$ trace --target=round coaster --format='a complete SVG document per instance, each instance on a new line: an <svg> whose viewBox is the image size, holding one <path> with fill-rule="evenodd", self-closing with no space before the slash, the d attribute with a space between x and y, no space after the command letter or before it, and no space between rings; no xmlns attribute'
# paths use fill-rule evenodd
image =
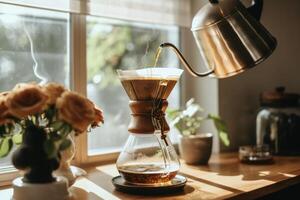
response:
<svg viewBox="0 0 300 200"><path fill-rule="evenodd" d="M154 194L171 193L178 192L182 191L187 181L188 180L184 177L180 175L176 175L172 180L166 183L160 184L147 185L143 185L133 184L126 182L122 176L117 176L112 179L112 182L116 189L123 192L140 194L138 193L147 194Z"/></svg>

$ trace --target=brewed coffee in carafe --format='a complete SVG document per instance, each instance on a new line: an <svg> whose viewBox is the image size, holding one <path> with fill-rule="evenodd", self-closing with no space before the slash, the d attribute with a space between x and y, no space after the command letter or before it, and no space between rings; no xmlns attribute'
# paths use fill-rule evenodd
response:
<svg viewBox="0 0 300 200"><path fill-rule="evenodd" d="M130 100L129 105L131 112L131 120L128 128L129 136L116 164L119 172L126 181L133 184L160 184L168 182L175 177L180 165L179 160L168 136L169 127L165 118L165 111L168 105L167 99L177 82L183 70L172 68L146 68L137 70L119 70L118 74L122 84Z"/></svg>

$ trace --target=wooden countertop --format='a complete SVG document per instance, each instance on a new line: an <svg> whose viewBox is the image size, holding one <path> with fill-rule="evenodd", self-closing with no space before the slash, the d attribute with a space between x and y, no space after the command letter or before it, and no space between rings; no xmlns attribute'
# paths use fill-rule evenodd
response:
<svg viewBox="0 0 300 200"><path fill-rule="evenodd" d="M79 178L71 189L77 199L82 200L95 200L106 199L110 200L119 199L160 199L165 200L170 199L174 200L193 199L256 199L290 187L295 185L300 184L300 157L275 157L275 163L268 165L250 165L239 163L236 153L213 155L207 166L193 166L182 163L180 174L187 177L188 181L182 193L156 196L146 196L126 194L115 190L111 182L112 177L119 175L114 165L105 165L88 168L88 176ZM8 189L0 190L0 194L1 200L11 196L13 189Z"/></svg>

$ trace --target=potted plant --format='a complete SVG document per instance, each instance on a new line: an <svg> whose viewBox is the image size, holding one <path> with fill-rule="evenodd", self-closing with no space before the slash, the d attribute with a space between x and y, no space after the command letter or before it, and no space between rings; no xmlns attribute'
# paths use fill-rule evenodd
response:
<svg viewBox="0 0 300 200"><path fill-rule="evenodd" d="M103 122L102 111L94 105L91 101L77 93L67 90L61 85L54 83L49 83L42 86L32 83L26 84L19 84L11 91L0 93L0 157L4 157L9 154L14 144L19 146L12 155L12 163L17 169L24 170L25 174L22 180L24 183L35 184L56 182L56 178L51 173L60 166L61 153L73 144L69 136L72 132L76 135L86 132L90 127L93 128Z"/></svg>
<svg viewBox="0 0 300 200"><path fill-rule="evenodd" d="M179 150L181 157L185 160L187 164L207 164L212 152L212 141L213 135L210 133L204 133L200 134L199 129L203 121L208 120L212 120L217 131L220 139L226 147L230 144L227 133L227 128L225 122L219 117L215 115L209 114L206 116L200 116L203 111L200 105L194 102L194 99L189 99L191 100L187 101L184 109L168 109L167 113L168 117L171 121L171 126L175 127L179 131L181 135L179 145Z"/></svg>

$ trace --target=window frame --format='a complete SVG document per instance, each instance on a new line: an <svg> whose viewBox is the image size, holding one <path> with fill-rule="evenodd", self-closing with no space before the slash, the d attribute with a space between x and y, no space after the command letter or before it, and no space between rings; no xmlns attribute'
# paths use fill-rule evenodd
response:
<svg viewBox="0 0 300 200"><path fill-rule="evenodd" d="M13 179L14 179L20 176L20 172L12 166L7 167L4 171L3 169L0 173L0 187L3 186L10 185Z"/></svg>
<svg viewBox="0 0 300 200"><path fill-rule="evenodd" d="M71 49L70 53L71 57L71 88L75 91L87 97L87 53L86 34L87 15L75 14L70 14ZM116 151L107 153L88 155L88 134L82 134L76 137L75 136L76 152L75 157L72 163L80 166L84 166L92 164L92 163L103 164L111 163L116 161L118 157L120 152ZM178 32L179 36L178 37L180 46L181 46L182 36L182 32L180 26ZM183 95L180 91L179 99L179 104L182 104ZM181 79L179 88L182 92L182 85L183 81Z"/></svg>
<svg viewBox="0 0 300 200"><path fill-rule="evenodd" d="M86 15L76 14L70 13L70 36L71 42L70 46L71 80L71 89L87 97L87 60L86 32ZM84 133L79 135L74 138L75 139L76 153L74 158L73 163L80 166L87 165L93 163L108 163L113 161L117 159L119 152L115 152L104 154L88 155L88 134Z"/></svg>

